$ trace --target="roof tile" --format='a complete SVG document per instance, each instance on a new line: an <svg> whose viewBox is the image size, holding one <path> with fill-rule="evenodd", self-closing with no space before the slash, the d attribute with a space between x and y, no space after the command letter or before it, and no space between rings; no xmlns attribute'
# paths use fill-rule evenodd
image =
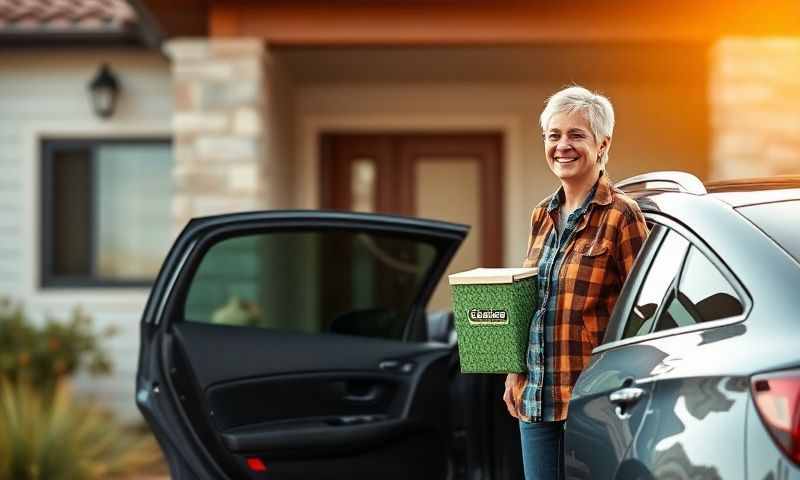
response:
<svg viewBox="0 0 800 480"><path fill-rule="evenodd" d="M124 0L0 0L0 30L22 33L45 33L49 31L70 32L121 32L129 30L137 24L137 16L132 7Z"/></svg>

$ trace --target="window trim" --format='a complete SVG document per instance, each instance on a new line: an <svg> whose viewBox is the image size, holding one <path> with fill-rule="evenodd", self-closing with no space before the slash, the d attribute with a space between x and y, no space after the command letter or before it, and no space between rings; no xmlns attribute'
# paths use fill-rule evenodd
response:
<svg viewBox="0 0 800 480"><path fill-rule="evenodd" d="M646 219L676 232L689 241L689 247L682 261L681 267L678 273L678 285L683 275L686 258L693 246L711 262L729 283L734 290L743 305L743 313L732 317L654 332L644 335L615 340L595 347L592 351L592 355L628 345L640 343L656 339L711 329L738 323L745 321L753 307L753 301L748 291L742 283L728 267L713 251L705 242L684 225L672 218L661 213L643 212ZM636 288L637 294L646 276L645 274L637 283ZM663 307L663 300L655 315L659 315ZM655 253L649 260L648 269L654 259ZM659 248L663 241L663 237L659 243Z"/></svg>
<svg viewBox="0 0 800 480"><path fill-rule="evenodd" d="M157 272L150 278L126 280L117 280L100 277L93 272L88 275L60 275L53 272L54 258L54 213L51 207L54 200L54 174L53 170L54 156L58 151L84 149L89 150L89 171L93 181L96 174L96 151L99 147L107 145L165 145L173 148L173 140L170 136L156 135L112 138L92 137L79 138L45 137L39 139L40 148L39 165L39 236L38 240L39 262L39 275L38 288L42 290L72 288L150 288L157 277ZM93 270L96 262L97 248L95 242L97 226L94 209L88 208L88 224L91 231L88 248L91 269ZM97 192L93 191L89 193L89 202L92 207Z"/></svg>

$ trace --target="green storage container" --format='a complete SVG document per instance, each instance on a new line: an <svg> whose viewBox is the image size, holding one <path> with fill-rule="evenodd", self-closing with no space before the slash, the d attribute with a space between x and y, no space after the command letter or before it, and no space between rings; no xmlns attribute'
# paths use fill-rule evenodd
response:
<svg viewBox="0 0 800 480"><path fill-rule="evenodd" d="M526 360L530 322L536 307L536 268L478 268L449 276L453 300L453 307L462 373L519 373L527 371Z"/></svg>

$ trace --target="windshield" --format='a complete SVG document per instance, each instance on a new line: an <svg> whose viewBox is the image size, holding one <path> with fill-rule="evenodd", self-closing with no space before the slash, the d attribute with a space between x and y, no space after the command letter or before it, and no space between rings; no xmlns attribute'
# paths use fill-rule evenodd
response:
<svg viewBox="0 0 800 480"><path fill-rule="evenodd" d="M191 282L184 308L185 321L259 327L314 333L329 332L388 338L401 338L412 307L431 269L437 260L437 250L434 245L415 238L358 231L312 231L308 230L259 233L228 238L212 245L206 252Z"/></svg>
<svg viewBox="0 0 800 480"><path fill-rule="evenodd" d="M800 200L785 201L745 206L736 209L771 238L800 263Z"/></svg>

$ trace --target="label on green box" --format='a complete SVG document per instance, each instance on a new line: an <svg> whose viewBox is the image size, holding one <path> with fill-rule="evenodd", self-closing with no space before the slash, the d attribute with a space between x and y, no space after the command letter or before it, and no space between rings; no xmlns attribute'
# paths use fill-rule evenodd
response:
<svg viewBox="0 0 800 480"><path fill-rule="evenodd" d="M504 325L508 324L508 314L506 310L480 309L470 309L468 314L469 321L471 325Z"/></svg>

